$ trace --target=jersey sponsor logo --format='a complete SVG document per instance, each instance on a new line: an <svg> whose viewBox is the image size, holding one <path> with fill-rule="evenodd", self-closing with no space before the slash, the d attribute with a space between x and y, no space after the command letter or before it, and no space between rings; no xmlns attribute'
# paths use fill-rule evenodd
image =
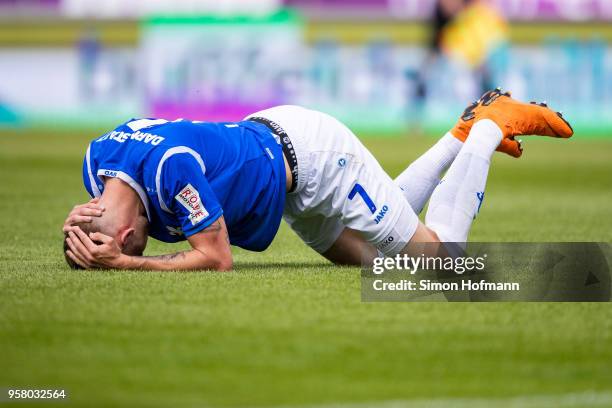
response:
<svg viewBox="0 0 612 408"><path fill-rule="evenodd" d="M117 172L115 171L109 170L105 170L103 174L105 176L115 178L113 177L117 177Z"/></svg>
<svg viewBox="0 0 612 408"><path fill-rule="evenodd" d="M128 140L133 140L156 146L166 138L149 133L143 132L139 130L132 133L125 132L119 131L112 131L97 139L96 142L101 142L107 140L113 140L119 143L123 143Z"/></svg>
<svg viewBox="0 0 612 408"><path fill-rule="evenodd" d="M374 220L376 224L379 224L383 219L387 213L389 209L390 208L386 205L383 205L383 206L376 216Z"/></svg>
<svg viewBox="0 0 612 408"><path fill-rule="evenodd" d="M194 225L206 218L209 214L205 208L202 203L198 192L191 184L187 184L175 197L176 200L188 210L190 214L188 218L191 220L192 225Z"/></svg>

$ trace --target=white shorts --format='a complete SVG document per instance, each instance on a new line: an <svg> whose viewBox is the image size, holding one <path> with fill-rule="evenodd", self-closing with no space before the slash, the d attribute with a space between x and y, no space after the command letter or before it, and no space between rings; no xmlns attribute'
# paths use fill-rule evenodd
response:
<svg viewBox="0 0 612 408"><path fill-rule="evenodd" d="M280 106L251 114L269 119L283 128L291 140L295 150L298 166L298 182L295 191L287 195L284 213L284 219L305 242L319 253L325 253L337 239L345 227L360 231L365 239L386 255L392 256L400 252L413 235L420 221L405 199L401 190L386 173L374 157L347 127L330 115L296 106Z"/></svg>

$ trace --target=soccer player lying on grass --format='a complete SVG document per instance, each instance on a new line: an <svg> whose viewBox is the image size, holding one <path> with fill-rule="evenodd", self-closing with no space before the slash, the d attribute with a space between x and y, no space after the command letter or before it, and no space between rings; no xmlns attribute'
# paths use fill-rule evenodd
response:
<svg viewBox="0 0 612 408"><path fill-rule="evenodd" d="M294 106L280 106L256 113L239 123L209 123L181 120L142 119L129 121L92 142L87 149L83 167L84 183L93 200L72 210L64 225L66 258L71 267L159 270L230 270L233 266L230 244L254 251L266 250L276 234L282 217L307 244L332 262L343 264L361 264L364 253L381 253L388 256L404 253L419 255L414 248L420 243L466 242L471 225L482 204L491 156L496 149L516 157L521 156L522 148L515 135L543 135L564 138L572 137L573 130L560 114L548 109L545 104L525 104L513 100L508 93L496 90L488 92L466 109L456 126L394 180L387 175L373 156L346 126L326 114ZM142 256L148 235L165 242L189 241L192 250L161 256ZM430 200L424 224L416 216Z"/></svg>

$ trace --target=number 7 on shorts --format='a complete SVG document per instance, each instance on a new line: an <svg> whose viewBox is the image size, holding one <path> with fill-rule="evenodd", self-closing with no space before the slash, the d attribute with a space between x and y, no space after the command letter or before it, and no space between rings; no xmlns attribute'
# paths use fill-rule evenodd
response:
<svg viewBox="0 0 612 408"><path fill-rule="evenodd" d="M376 213L377 208L374 203L361 184L356 183L350 192L349 191L348 199L351 200L355 197L356 194L359 194L362 198L364 202L368 207L372 214Z"/></svg>

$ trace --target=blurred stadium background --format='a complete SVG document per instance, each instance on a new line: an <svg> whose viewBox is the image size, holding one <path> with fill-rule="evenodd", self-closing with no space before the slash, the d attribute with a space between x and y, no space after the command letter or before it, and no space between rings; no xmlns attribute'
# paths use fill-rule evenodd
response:
<svg viewBox="0 0 612 408"><path fill-rule="evenodd" d="M465 105L479 96L483 87L500 86L512 90L518 99L546 100L557 109L565 111L581 135L607 135L612 128L612 116L603 114L612 107L612 0L496 0L481 2L455 0L141 0L0 0L0 127L108 127L131 117L146 116L233 120L266 106L289 103L309 106L337 115L361 134L394 135L422 131L438 134L448 128ZM447 21L436 41L432 29Z"/></svg>
<svg viewBox="0 0 612 408"><path fill-rule="evenodd" d="M609 303L361 303L358 268L340 268L325 262L283 225L273 245L263 254L234 249L234 274L68 270L61 254L61 226L70 207L87 199L80 173L85 146L92 138L132 117L147 116L228 121L271 105L295 102L334 114L353 128L393 177L432 144L443 132L486 86L503 86L522 99L546 100L574 124L577 134L572 140L529 140L520 162L498 154L488 181L486 205L469 237L475 241L612 241L612 6L612 0L498 0L466 4L457 0L0 0L0 351L0 387L67 388L73 407L166 407L171 406L311 408L480 407L612 407L612 310ZM152 239L146 254L168 253L169 247Z"/></svg>

